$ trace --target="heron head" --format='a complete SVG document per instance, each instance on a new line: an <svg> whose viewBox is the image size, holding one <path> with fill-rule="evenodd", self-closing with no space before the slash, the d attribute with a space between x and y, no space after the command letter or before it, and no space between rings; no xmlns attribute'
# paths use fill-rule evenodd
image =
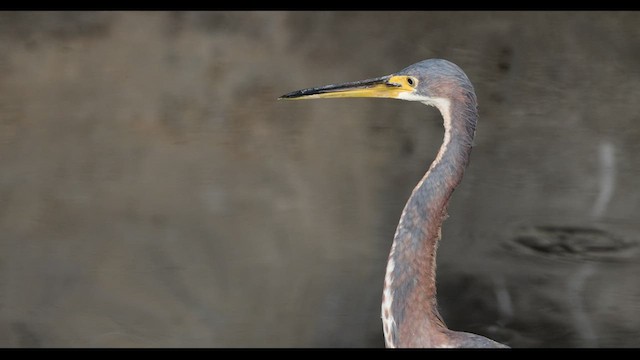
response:
<svg viewBox="0 0 640 360"><path fill-rule="evenodd" d="M288 100L301 99L336 98L374 97L379 98L391 98L412 101L418 101L432 106L439 99L449 99L455 95L457 90L468 88L472 89L472 85L462 70L456 65L446 60L440 59L429 59L414 64L396 73L376 78L339 84L334 84L295 91L284 95L279 98Z"/></svg>

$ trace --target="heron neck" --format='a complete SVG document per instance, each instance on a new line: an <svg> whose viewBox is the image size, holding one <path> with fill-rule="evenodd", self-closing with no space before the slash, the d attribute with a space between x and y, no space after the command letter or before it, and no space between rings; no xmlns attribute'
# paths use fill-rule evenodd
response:
<svg viewBox="0 0 640 360"><path fill-rule="evenodd" d="M475 98L468 98L474 101L447 101L437 105L444 118L445 134L443 143L435 159L424 176L414 189L403 210L395 235L388 261L383 298L382 315L387 346L430 346L439 342L438 337L446 337L447 329L438 312L436 297L436 255L438 243L441 237L441 226L447 215L447 206L451 195L462 179L470 155L477 117Z"/></svg>

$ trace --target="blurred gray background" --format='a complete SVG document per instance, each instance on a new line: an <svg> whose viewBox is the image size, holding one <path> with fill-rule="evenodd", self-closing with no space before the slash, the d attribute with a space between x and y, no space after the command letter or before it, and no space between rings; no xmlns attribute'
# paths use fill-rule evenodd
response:
<svg viewBox="0 0 640 360"><path fill-rule="evenodd" d="M639 346L640 333L640 259L636 246L640 238L640 110L640 13L618 12L170 12L0 12L0 347L383 347L379 310L387 254L403 204L434 157L443 138L442 121L437 111L417 103L377 99L349 99L293 102L275 101L278 96L297 89L386 75L426 58L446 58L462 67L475 85L479 100L480 120L470 165L451 202L437 259L440 310L450 328L479 333L516 347Z"/></svg>

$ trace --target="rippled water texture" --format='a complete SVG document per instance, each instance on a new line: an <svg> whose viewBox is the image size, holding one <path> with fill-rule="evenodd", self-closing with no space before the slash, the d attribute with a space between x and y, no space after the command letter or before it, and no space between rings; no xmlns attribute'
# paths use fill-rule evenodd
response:
<svg viewBox="0 0 640 360"><path fill-rule="evenodd" d="M438 258L438 296L443 317L452 329L476 332L515 347L628 347L640 345L640 219L640 120L637 101L640 96L640 14L620 12L201 12L62 12L24 13L2 12L0 20L0 346L35 347L257 347L383 347L380 305L386 258L403 204L435 155L443 137L441 115L421 104L379 99L354 99L283 102L276 97L301 88L382 76L429 57L446 58L462 66L474 84L480 104L480 119L469 169L451 201Z"/></svg>

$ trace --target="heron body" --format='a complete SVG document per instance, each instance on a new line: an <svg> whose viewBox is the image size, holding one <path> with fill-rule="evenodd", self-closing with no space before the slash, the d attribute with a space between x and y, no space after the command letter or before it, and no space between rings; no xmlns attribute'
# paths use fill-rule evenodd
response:
<svg viewBox="0 0 640 360"><path fill-rule="evenodd" d="M357 97L377 97L416 101L435 107L440 111L444 121L444 139L436 157L426 173L413 190L401 214L389 255L384 283L381 312L386 347L507 347L483 336L448 329L438 311L436 296L436 253L441 234L442 223L447 218L447 205L454 190L460 183L468 163L478 118L476 97L473 86L466 75L457 65L443 59L428 59L412 65L394 74L372 79L300 90L282 96L281 99L299 99Z"/></svg>

